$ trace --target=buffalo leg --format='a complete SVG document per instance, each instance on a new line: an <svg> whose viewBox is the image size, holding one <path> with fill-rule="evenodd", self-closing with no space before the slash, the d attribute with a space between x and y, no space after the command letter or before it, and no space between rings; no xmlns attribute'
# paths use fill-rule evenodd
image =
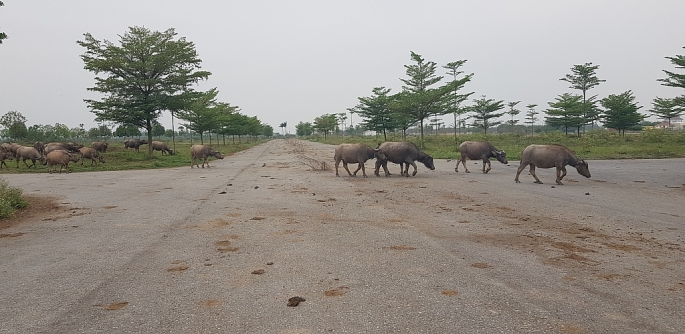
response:
<svg viewBox="0 0 685 334"><path fill-rule="evenodd" d="M520 183L519 178L520 173L525 169L526 165L522 164L521 163L517 170L517 173L515 179L515 183Z"/></svg>
<svg viewBox="0 0 685 334"><path fill-rule="evenodd" d="M411 162L411 164L413 167L413 172L412 176L415 176L417 173L417 167L415 163L413 162ZM409 164L407 162L406 167L407 165L406 172L406 176L408 177Z"/></svg>
<svg viewBox="0 0 685 334"><path fill-rule="evenodd" d="M563 183L561 181L566 174L566 172L565 167L561 167L556 169L557 175L556 183L559 185L563 185Z"/></svg>
<svg viewBox="0 0 685 334"><path fill-rule="evenodd" d="M470 172L467 167L466 162L466 157L463 157L461 161L464 167L466 173L470 173Z"/></svg>
<svg viewBox="0 0 685 334"><path fill-rule="evenodd" d="M356 175L356 173L361 169L363 173L363 177L365 177L366 178L367 176L365 172L365 169L364 162L359 162L359 165L357 169L353 174L355 177Z"/></svg>
<svg viewBox="0 0 685 334"><path fill-rule="evenodd" d="M335 164L336 176L340 177L339 176L338 170L339 168L340 160L336 160Z"/></svg>
<svg viewBox="0 0 685 334"><path fill-rule="evenodd" d="M357 171L359 170L358 168L355 172L354 170L354 174L350 173L350 171L347 167L347 161L346 163L344 159L343 161L343 167L345 167L345 171L346 169L348 175L353 176L357 176Z"/></svg>
<svg viewBox="0 0 685 334"><path fill-rule="evenodd" d="M487 159L483 159L483 173L488 173L491 169L491 164L489 158ZM487 170L486 167L486 163L487 165Z"/></svg>
<svg viewBox="0 0 685 334"><path fill-rule="evenodd" d="M535 179L536 180L535 183L542 184L543 184L536 175L535 172L535 165L531 163L530 166L530 172L531 174Z"/></svg>

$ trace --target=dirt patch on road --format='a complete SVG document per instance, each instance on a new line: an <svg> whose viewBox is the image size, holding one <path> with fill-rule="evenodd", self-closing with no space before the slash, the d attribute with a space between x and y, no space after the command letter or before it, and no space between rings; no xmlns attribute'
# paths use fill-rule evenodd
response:
<svg viewBox="0 0 685 334"><path fill-rule="evenodd" d="M46 196L25 195L24 198L29 204L26 208L16 211L10 218L0 219L0 230L15 226L28 221L41 221L51 217L59 216L73 209L61 204L59 198Z"/></svg>

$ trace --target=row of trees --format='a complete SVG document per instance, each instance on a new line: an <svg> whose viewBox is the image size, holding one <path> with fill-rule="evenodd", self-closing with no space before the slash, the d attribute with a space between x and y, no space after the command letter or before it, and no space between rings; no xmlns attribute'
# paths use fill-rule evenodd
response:
<svg viewBox="0 0 685 334"><path fill-rule="evenodd" d="M218 90L214 88L204 92L194 90L191 86L209 77L211 73L200 69L201 62L195 49L195 45L184 38L176 38L176 33L173 27L163 32L152 31L143 27L132 27L121 37L118 45L106 40L98 40L88 33L84 34L85 39L76 42L87 50L81 56L86 68L95 74L95 86L87 89L104 95L100 100L88 99L84 100L95 115L98 122L111 122L125 126L141 128L147 132L148 141L152 141L153 129L164 111L170 111L172 118L172 129L176 117L188 122L187 128L200 134L202 143L205 133L218 133L235 136L248 135L273 135L273 128L260 122L256 117L249 117L240 113L238 107L217 100ZM148 154L152 157L152 147L148 146Z"/></svg>
<svg viewBox="0 0 685 334"><path fill-rule="evenodd" d="M436 75L437 64L426 60L418 54L411 52L412 65L405 65L407 78L401 80L404 84L400 93L391 94L391 89L382 86L373 88L371 96L358 98L359 104L347 110L362 117L362 128L382 133L385 139L388 131L402 131L404 137L409 127L417 126L423 140L425 120L448 114L454 114L455 136L470 119L470 125L487 133L488 129L505 123L513 127L520 121L513 118L522 112L516 108L520 101L508 102L506 111L504 101L481 97L473 100L471 105L462 107L461 103L474 93L459 93L465 84L472 79L473 74L464 75L459 69L467 60L461 60L446 64L448 81L440 84L445 77ZM599 65L586 63L571 67L571 73L560 79L569 83L572 89L579 90L580 94L564 93L556 97L554 101L548 103L548 108L537 112L537 104L527 104L524 123L530 125L532 132L540 114L546 113L544 120L548 126L562 129L568 134L569 130L576 131L580 135L588 125L593 126L600 121L607 127L624 132L639 125L646 117L638 111L643 107L638 105L631 90L599 99L596 95L588 96L588 91L605 81L595 76ZM339 124L344 122L347 117L345 113L325 114L316 118L313 124L300 122L296 127L298 135L308 135L316 131L325 135L339 128ZM658 97L653 100L652 114L667 121L685 113L685 95L671 99ZM668 86L685 88L685 75L664 70L668 77L657 80ZM678 55L674 57L666 57L678 68L685 68L685 56ZM504 115L511 117L508 121L499 120ZM433 121L430 125L439 126L440 121Z"/></svg>

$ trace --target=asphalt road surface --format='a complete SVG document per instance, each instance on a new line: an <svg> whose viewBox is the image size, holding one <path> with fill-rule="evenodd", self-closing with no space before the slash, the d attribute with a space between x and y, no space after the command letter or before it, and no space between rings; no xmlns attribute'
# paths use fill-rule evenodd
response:
<svg viewBox="0 0 685 334"><path fill-rule="evenodd" d="M518 161L505 165L493 160L491 173L482 175L480 162L467 161L471 173L454 172L455 161L437 160L434 172L420 164L416 177L400 177L398 165L389 164L392 177L373 177L374 160L366 162L368 178L348 176L340 165L341 177L334 177L333 146L294 140L275 140L212 163L210 169L177 168L157 170L57 174L3 175L10 185L22 188L27 195L52 198L61 208L17 222L0 230L0 332L5 333L447 333L684 333L685 317L685 159L652 160L588 161L592 179L583 178L571 167L564 185L554 184L554 169L537 169L543 184L535 184L526 169L519 184L513 183ZM306 299L295 307L286 305L292 296Z"/></svg>

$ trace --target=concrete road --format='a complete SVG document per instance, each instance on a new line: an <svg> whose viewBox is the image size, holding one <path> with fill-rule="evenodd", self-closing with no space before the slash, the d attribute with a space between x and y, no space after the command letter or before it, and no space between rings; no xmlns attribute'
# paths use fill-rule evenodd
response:
<svg viewBox="0 0 685 334"><path fill-rule="evenodd" d="M537 174L545 184L533 184L533 177L523 172L520 185L513 182L518 162L504 165L494 161L490 174L480 173L480 162L467 161L471 173L454 172L455 161L437 160L435 172L420 165L417 177L399 177L399 167L390 163L392 177L373 177L373 161L367 162L369 178L349 177L340 165L341 178L332 169L333 146L290 140L276 140L212 163L212 169L179 168L159 170L59 174L2 175L12 186L21 187L26 194L55 197L64 210L0 230L0 333L391 333L683 333L685 318L685 159L588 162L593 178L587 179L570 169L564 186L554 184L554 170L539 170ZM306 299L296 307L287 307L288 299L297 296ZM322 162L328 164L329 170L312 170Z"/></svg>

